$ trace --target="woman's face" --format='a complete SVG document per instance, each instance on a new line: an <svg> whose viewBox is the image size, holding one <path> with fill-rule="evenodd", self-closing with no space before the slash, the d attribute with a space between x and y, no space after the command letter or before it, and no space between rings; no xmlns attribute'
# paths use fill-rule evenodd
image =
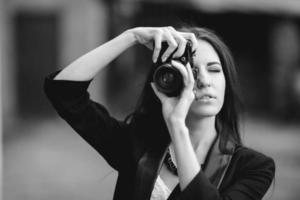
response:
<svg viewBox="0 0 300 200"><path fill-rule="evenodd" d="M203 40L198 40L198 44L197 49L193 58L194 60L194 67L198 69L198 75L195 81L194 91L196 97L192 104L190 108L189 113L198 117L208 117L217 115L221 109L223 105L225 93L225 89L226 85L225 78L219 57L217 53L211 45L207 42Z"/></svg>

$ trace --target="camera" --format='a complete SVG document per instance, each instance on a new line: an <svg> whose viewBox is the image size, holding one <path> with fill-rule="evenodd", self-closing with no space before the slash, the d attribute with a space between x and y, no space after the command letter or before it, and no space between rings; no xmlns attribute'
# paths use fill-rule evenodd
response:
<svg viewBox="0 0 300 200"><path fill-rule="evenodd" d="M187 63L190 63L193 73L195 80L197 76L196 71L197 70L194 70L193 64L193 60L191 42L187 42L186 46L185 51L181 57L176 58L172 58L172 56L176 50L170 55L168 59L164 62L161 61L161 57L163 53L167 49L168 45L165 41L162 44L162 49L159 56L157 63L154 64L155 69L153 75L153 81L155 84L158 90L163 93L170 97L172 97L179 96L184 86L183 78L181 73L176 67L172 66L171 61L174 60L179 62L186 66Z"/></svg>

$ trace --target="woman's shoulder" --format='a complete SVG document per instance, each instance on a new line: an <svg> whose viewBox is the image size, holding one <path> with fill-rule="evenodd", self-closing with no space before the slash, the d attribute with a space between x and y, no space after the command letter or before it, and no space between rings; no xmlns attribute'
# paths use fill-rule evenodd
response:
<svg viewBox="0 0 300 200"><path fill-rule="evenodd" d="M236 147L235 154L237 154L245 156L254 157L264 159L262 158L267 159L271 159L271 157L262 152L255 149L254 148L242 145L240 145Z"/></svg>
<svg viewBox="0 0 300 200"><path fill-rule="evenodd" d="M275 163L273 158L269 156L264 153L254 149L250 147L244 146L238 146L235 151L234 156L237 161L239 161L239 163L242 163L242 167L240 168L246 168L244 167L251 168L271 168L272 171L275 170Z"/></svg>

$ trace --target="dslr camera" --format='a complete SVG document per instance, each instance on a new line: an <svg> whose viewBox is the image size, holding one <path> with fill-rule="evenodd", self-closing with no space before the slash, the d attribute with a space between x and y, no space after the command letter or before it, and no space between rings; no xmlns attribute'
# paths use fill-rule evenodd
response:
<svg viewBox="0 0 300 200"><path fill-rule="evenodd" d="M187 42L186 46L185 51L181 57L176 58L172 58L172 56L176 50L171 54L165 62L161 62L161 57L163 53L167 49L168 45L166 42L163 42L161 51L158 60L154 65L153 81L159 91L165 94L170 97L175 97L180 95L184 87L183 77L181 73L176 67L172 66L171 61L174 60L179 62L186 66L187 63L190 63L193 73L195 80L197 76L197 71L195 70L193 66L193 62L192 49L191 42Z"/></svg>

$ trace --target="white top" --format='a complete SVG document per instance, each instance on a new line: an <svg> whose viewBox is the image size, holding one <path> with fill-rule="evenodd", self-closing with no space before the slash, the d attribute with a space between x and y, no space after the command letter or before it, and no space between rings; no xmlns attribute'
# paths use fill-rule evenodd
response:
<svg viewBox="0 0 300 200"><path fill-rule="evenodd" d="M158 176L155 183L152 193L151 198L150 200L167 200L172 191L171 191L160 177L161 176ZM176 167L177 166L176 163L175 157L174 150L172 145L170 145L169 149L171 158Z"/></svg>
<svg viewBox="0 0 300 200"><path fill-rule="evenodd" d="M171 191L166 185L160 177L161 176L158 176L155 183L152 193L151 198L150 200L166 200L169 196L171 193Z"/></svg>

